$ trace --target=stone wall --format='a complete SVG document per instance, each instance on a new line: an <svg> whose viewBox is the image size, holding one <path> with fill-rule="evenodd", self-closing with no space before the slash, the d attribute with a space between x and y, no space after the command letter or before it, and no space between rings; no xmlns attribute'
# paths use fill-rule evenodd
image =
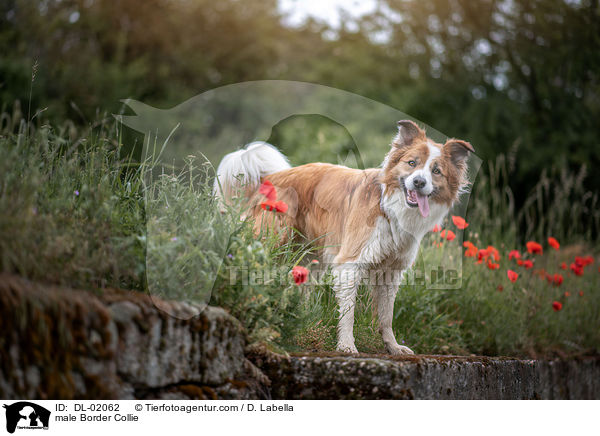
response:
<svg viewBox="0 0 600 436"><path fill-rule="evenodd" d="M565 360L524 360L504 358L442 356L404 356L395 358L388 356L364 356L350 357L332 353L319 356L311 355L297 355L286 358L275 356L257 356L254 361L272 381L271 394L274 399L329 399L334 398L357 399L600 399L600 358L584 358Z"/></svg>
<svg viewBox="0 0 600 436"><path fill-rule="evenodd" d="M220 308L207 307L196 317L186 321L170 316L158 309L147 295L124 290L105 290L101 294L33 283L15 276L0 275L0 398L72 399L81 398L100 399L133 398L259 398L268 396L267 379L243 356L246 339L241 324ZM162 301L171 312L185 318L193 308L186 304Z"/></svg>

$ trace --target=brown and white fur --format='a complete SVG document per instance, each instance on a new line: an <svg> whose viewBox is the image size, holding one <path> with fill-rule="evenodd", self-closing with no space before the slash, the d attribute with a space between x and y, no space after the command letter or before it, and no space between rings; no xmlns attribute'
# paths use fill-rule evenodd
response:
<svg viewBox="0 0 600 436"><path fill-rule="evenodd" d="M414 354L409 348L398 344L392 330L393 308L402 274L414 263L423 236L442 220L466 184L467 158L473 147L465 141L450 139L444 144L436 143L427 137L424 131L411 121L398 121L398 132L380 168L361 170L323 163L313 163L291 168L285 157L271 145L261 142L254 143L225 157L217 169L218 178L215 182L215 192L224 202L239 192L251 201L250 213L257 223L265 212L260 208L261 195L257 193L259 184L268 179L277 189L278 199L287 202L290 209L284 214L269 213L275 226L289 226L295 228L310 240L321 238L318 244L326 247L322 253L324 260L333 264L334 288L339 308L339 316L337 350L357 354L353 335L354 309L359 281L375 272L391 272L392 280L372 288L374 308L379 322L379 329L388 352L392 354Z"/></svg>

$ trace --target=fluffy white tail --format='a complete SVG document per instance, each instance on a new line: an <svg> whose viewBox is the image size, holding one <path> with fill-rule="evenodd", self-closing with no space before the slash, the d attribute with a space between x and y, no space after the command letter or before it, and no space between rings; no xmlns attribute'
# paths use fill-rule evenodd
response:
<svg viewBox="0 0 600 436"><path fill-rule="evenodd" d="M214 194L221 201L227 201L246 192L251 192L257 190L263 177L291 167L286 157L272 145L262 141L257 141L247 144L243 149L227 154L221 161L217 169L213 190Z"/></svg>

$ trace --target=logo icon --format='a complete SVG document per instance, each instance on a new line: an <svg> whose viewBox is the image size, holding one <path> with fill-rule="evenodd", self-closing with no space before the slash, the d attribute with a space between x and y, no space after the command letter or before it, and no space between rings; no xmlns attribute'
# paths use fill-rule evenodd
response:
<svg viewBox="0 0 600 436"><path fill-rule="evenodd" d="M14 433L16 429L48 429L50 416L51 412L43 407L34 403L22 401L23 402L17 402L10 405L2 405L6 410L6 428L9 433Z"/></svg>

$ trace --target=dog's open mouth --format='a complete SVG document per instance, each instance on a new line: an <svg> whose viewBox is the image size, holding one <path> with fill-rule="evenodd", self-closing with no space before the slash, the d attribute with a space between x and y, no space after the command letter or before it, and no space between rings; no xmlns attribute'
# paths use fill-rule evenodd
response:
<svg viewBox="0 0 600 436"><path fill-rule="evenodd" d="M407 190L403 182L403 186L407 205L410 207L418 207L421 214L424 218L428 217L429 213L429 205L428 196L413 190Z"/></svg>

